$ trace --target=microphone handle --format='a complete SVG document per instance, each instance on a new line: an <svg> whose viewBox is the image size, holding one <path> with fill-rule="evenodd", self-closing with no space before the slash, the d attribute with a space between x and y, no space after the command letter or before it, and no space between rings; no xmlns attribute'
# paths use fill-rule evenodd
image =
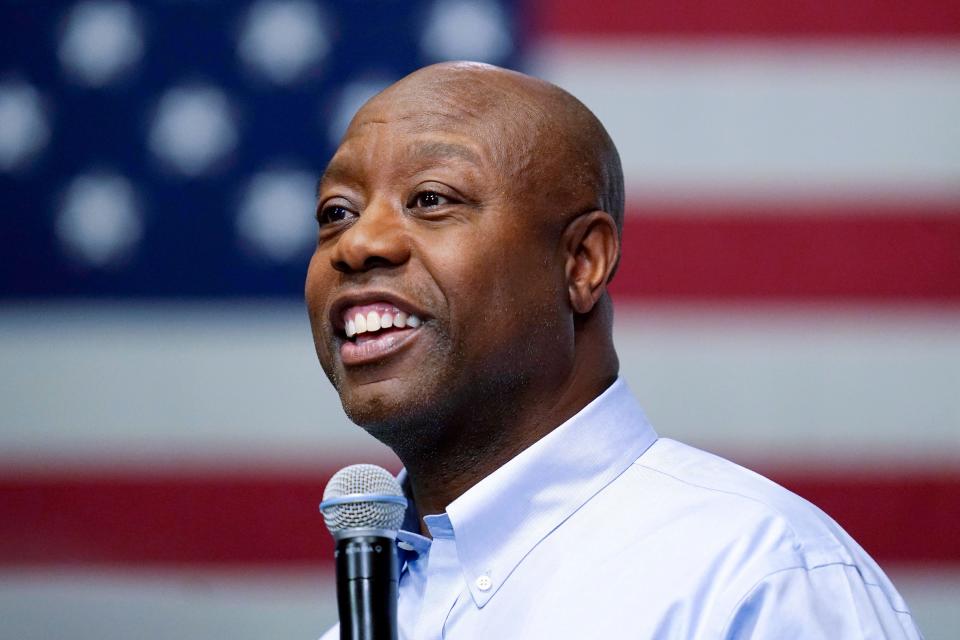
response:
<svg viewBox="0 0 960 640"><path fill-rule="evenodd" d="M341 640L398 640L397 612L398 588L398 564L393 538L374 535L343 536L337 543L335 553L337 582L337 593Z"/></svg>

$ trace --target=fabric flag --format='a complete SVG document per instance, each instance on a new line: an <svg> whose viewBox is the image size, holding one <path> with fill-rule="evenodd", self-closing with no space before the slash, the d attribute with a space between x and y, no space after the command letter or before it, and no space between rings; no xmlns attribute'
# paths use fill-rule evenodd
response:
<svg viewBox="0 0 960 640"><path fill-rule="evenodd" d="M0 245L0 477L0 636L15 638L318 637L335 616L331 542L316 508L328 477L343 465L366 461L400 469L392 454L347 421L317 362L300 294L315 235L314 184L355 109L379 89L425 63L448 59L479 59L524 70L555 82L583 100L606 125L621 152L628 191L622 262L613 285L620 369L660 433L724 455L777 480L827 511L891 574L929 638L951 638L960 621L960 341L960 5L933 1L814 3L729 1L649 3L566 0L349 3L269 0L220 5L89 0L60 6L9 2L0 9L0 195L5 223Z"/></svg>

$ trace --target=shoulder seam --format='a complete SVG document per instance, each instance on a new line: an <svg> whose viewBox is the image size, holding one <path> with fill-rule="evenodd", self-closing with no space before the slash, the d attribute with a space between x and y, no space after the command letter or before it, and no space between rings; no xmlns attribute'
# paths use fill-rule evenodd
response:
<svg viewBox="0 0 960 640"><path fill-rule="evenodd" d="M638 459L634 465L666 477L688 486L709 491L738 497L760 505L768 509L783 519L791 534L794 539L799 542L800 538L789 519L780 509L769 503L761 500L755 497L732 491L703 485L691 482L664 471L642 463ZM784 491L788 490L773 483L776 487ZM802 500L802 496L797 496L791 492L791 494ZM773 482L763 478L769 482Z"/></svg>

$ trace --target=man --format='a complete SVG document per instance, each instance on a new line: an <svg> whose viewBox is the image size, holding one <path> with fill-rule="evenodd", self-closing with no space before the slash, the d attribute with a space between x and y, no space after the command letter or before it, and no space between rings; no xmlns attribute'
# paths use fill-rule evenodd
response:
<svg viewBox="0 0 960 640"><path fill-rule="evenodd" d="M612 340L612 304L606 288L617 268L623 212L623 182L618 153L601 124L580 102L555 86L517 73L471 62L422 68L371 99L356 115L321 180L318 203L319 239L307 276L306 296L317 353L350 418L392 448L406 466L401 479L412 502L399 542L401 561L399 624L404 638L918 638L909 610L879 568L838 526L811 504L741 467L673 441L658 438L622 381Z"/></svg>

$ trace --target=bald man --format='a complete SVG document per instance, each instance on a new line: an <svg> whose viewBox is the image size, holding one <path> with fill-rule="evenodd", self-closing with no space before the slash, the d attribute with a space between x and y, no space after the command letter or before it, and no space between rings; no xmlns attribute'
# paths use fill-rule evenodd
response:
<svg viewBox="0 0 960 640"><path fill-rule="evenodd" d="M621 379L612 338L612 304L607 290L619 257L624 197L619 155L602 125L582 103L553 85L510 71L473 63L451 63L422 68L374 97L356 114L320 182L317 210L319 233L305 288L316 351L350 418L394 450L406 467L400 478L411 504L398 541L401 564L399 615L401 638L415 639L700 638L920 638L906 605L876 564L829 517L795 495L740 466L657 435Z"/></svg>

